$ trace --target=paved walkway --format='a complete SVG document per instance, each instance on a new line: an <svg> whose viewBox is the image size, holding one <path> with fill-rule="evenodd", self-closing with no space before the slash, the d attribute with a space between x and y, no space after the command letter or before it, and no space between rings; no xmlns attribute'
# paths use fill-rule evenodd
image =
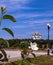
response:
<svg viewBox="0 0 53 65"><path fill-rule="evenodd" d="M21 57L21 51L19 50L5 50L7 54L7 57L10 58L16 58L20 59ZM37 56L43 55L47 55L47 51L33 51L33 53ZM51 52L50 50L50 55L53 55ZM30 56L32 55L30 54L29 54Z"/></svg>
<svg viewBox="0 0 53 65"><path fill-rule="evenodd" d="M9 62L13 62L19 59L21 59L21 51L19 50L5 50L6 54L7 52L7 56L9 59L8 63ZM47 55L47 51L33 51L33 53L37 56L43 55ZM29 54L29 57L32 57L32 54ZM50 51L50 55L53 55L51 52Z"/></svg>

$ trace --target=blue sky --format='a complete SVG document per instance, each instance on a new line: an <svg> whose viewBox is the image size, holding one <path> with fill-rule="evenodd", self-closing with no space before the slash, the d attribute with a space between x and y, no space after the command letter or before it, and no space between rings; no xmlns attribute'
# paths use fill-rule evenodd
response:
<svg viewBox="0 0 53 65"><path fill-rule="evenodd" d="M48 35L47 31L48 33L47 27L47 23L50 23L51 24L50 33L50 39L53 39L53 0L0 0L0 7L3 6L5 6L7 10L7 14L9 14L15 17L15 18L17 22L15 23L14 23L9 20L3 20L2 23L1 27L7 27L11 29L14 33L14 37L15 36L14 38L19 38L19 39L26 38L31 38L32 36L32 34L36 33L34 32L39 32L39 34L41 34L43 39L47 39L47 33ZM5 31L0 30L0 37L2 38L9 39L13 38Z"/></svg>

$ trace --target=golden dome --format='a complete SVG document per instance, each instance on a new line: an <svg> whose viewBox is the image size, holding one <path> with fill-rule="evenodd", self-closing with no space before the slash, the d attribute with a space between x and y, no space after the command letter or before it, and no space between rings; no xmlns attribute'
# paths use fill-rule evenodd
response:
<svg viewBox="0 0 53 65"><path fill-rule="evenodd" d="M37 32L34 34L37 36L40 34Z"/></svg>

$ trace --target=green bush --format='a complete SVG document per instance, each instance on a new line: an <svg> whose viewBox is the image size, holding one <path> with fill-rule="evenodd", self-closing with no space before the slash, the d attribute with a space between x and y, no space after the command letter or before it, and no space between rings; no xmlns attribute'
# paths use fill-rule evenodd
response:
<svg viewBox="0 0 53 65"><path fill-rule="evenodd" d="M21 49L27 49L28 47L27 43L21 43L20 46Z"/></svg>

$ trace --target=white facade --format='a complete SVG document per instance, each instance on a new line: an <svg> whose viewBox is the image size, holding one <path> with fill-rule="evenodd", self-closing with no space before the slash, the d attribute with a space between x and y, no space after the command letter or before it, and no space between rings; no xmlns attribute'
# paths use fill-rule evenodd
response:
<svg viewBox="0 0 53 65"><path fill-rule="evenodd" d="M32 35L32 39L34 40L39 39L37 40L42 39L42 35L38 35L40 34L37 32L36 33Z"/></svg>

